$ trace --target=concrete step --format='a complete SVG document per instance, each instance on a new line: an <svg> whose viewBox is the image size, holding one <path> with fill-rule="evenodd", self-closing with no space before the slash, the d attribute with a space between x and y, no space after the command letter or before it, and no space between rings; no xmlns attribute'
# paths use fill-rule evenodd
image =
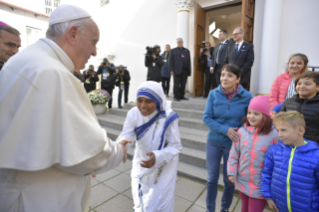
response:
<svg viewBox="0 0 319 212"><path fill-rule="evenodd" d="M200 120L202 120L203 116L203 111L197 110L193 110L177 108L174 108L174 111L178 113L180 117L190 118ZM108 112L111 114L123 116L126 116L127 112L131 109L125 108L120 109L118 108L113 108Z"/></svg>
<svg viewBox="0 0 319 212"><path fill-rule="evenodd" d="M118 129L122 129L122 127L120 126L115 126L118 125L123 125L125 120L125 117L120 115L117 115L109 113L104 113L106 114L99 115L97 116L100 123L102 125ZM179 123L181 127L185 127L193 129L196 129L204 131L208 132L208 127L201 121L203 120L189 118L181 117L179 119ZM113 123L114 127L110 126L111 123L112 125Z"/></svg>
<svg viewBox="0 0 319 212"><path fill-rule="evenodd" d="M180 126L180 135L183 146L192 148L205 151L206 149L207 134L207 130L201 130L192 128L188 128L183 126ZM123 128L123 126L125 119L125 117L106 113L107 114L99 115L98 118L99 122L101 126L113 129L120 130L120 132ZM182 125L181 122L180 120L180 125Z"/></svg>

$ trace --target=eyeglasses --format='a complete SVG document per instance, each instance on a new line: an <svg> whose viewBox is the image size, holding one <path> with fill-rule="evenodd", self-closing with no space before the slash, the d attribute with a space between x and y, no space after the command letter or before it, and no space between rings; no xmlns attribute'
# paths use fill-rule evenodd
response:
<svg viewBox="0 0 319 212"><path fill-rule="evenodd" d="M242 33L236 33L231 36L236 36Z"/></svg>

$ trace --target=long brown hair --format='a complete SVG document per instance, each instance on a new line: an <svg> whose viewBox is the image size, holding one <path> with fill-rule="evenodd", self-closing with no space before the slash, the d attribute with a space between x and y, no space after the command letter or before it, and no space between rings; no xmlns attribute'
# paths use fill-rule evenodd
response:
<svg viewBox="0 0 319 212"><path fill-rule="evenodd" d="M263 133L261 134L266 134L266 135L270 133L272 129L273 124L273 120L268 116L264 114L262 114L263 116L262 120L257 127L257 134ZM247 115L246 115L243 120L243 125L251 126L248 120Z"/></svg>

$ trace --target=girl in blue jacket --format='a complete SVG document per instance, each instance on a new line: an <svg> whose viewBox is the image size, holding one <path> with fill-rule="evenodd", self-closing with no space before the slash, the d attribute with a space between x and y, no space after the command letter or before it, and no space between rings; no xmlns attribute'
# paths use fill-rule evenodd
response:
<svg viewBox="0 0 319 212"><path fill-rule="evenodd" d="M266 199L269 206L272 210L283 212L319 212L319 145L315 142L303 138L305 131L305 122L302 114L295 111L289 111L287 112L281 112L274 117L274 123L277 129L279 137L281 141L278 145L271 146L267 151L264 163L264 168L262 172L261 190L262 196Z"/></svg>

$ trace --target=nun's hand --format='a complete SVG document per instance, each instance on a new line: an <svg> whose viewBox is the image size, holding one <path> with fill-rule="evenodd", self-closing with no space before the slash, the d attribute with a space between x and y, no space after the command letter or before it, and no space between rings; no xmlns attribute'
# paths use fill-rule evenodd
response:
<svg viewBox="0 0 319 212"><path fill-rule="evenodd" d="M151 157L147 160L143 160L141 164L140 165L145 168L150 168L155 165L156 159L155 154L152 152L145 154Z"/></svg>
<svg viewBox="0 0 319 212"><path fill-rule="evenodd" d="M123 152L123 163L127 162L126 161L127 154L127 150L126 146L128 143L132 143L132 141L127 139L125 139L121 141L118 143L122 148Z"/></svg>

